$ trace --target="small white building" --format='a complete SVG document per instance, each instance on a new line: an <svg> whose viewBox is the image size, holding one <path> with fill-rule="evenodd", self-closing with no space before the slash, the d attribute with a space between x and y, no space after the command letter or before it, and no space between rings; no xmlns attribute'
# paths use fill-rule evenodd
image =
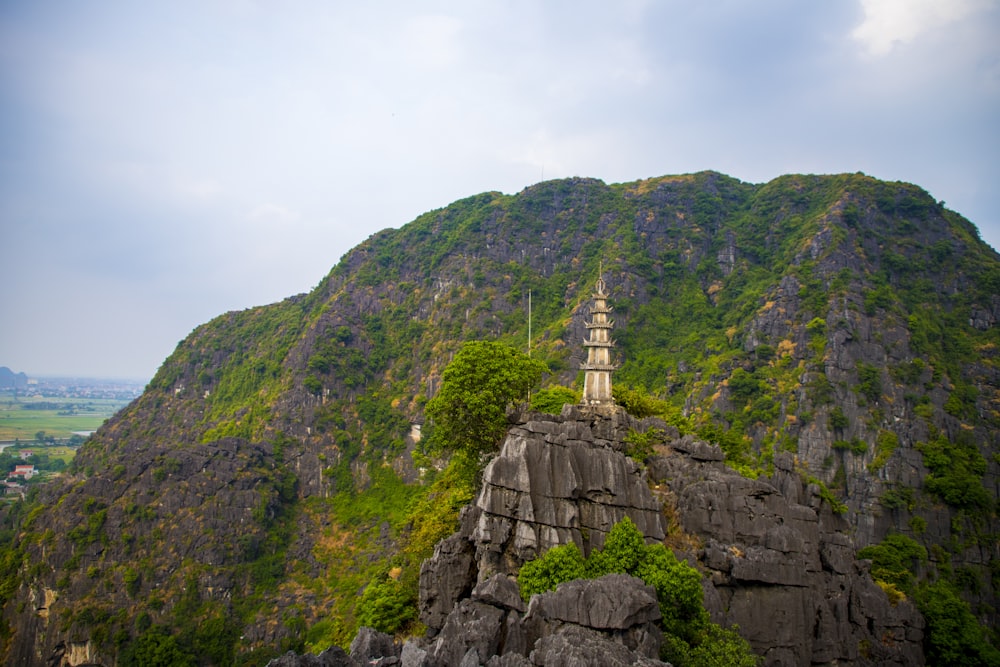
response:
<svg viewBox="0 0 1000 667"><path fill-rule="evenodd" d="M21 477L27 480L35 476L38 472L34 465L27 464L29 465L16 465L14 471L10 473L9 477Z"/></svg>

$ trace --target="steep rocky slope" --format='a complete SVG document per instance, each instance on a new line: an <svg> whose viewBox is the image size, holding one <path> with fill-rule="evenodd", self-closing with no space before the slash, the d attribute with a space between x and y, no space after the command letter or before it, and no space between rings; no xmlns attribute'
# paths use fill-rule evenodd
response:
<svg viewBox="0 0 1000 667"><path fill-rule="evenodd" d="M722 449L673 430L658 419L638 420L622 413L595 413L567 405L560 417L528 413L511 429L496 458L486 467L477 501L466 508L460 529L439 544L421 572L421 613L428 635L404 643L383 642L378 657L399 656L403 667L456 667L460 665L524 665L657 665L661 641L656 593L637 580L621 574L594 580L577 579L523 603L515 581L522 565L552 547L574 542L585 554L602 547L610 528L627 515L651 543L669 539L702 570L707 608L718 623L738 626L767 665L923 665L924 620L911 602L891 603L869 574L868 563L857 561L848 528L791 469L791 456L783 457L771 478L748 480L723 464ZM663 435L645 470L625 454L629 434L654 431Z"/></svg>
<svg viewBox="0 0 1000 667"><path fill-rule="evenodd" d="M640 387L668 401L702 439L718 444L728 464L752 478L792 468L832 508L857 547L878 543L894 531L912 537L930 550L924 573L953 579L983 624L997 627L1000 400L1000 257L979 240L974 226L912 185L881 182L862 175L786 176L759 186L710 172L612 185L584 178L541 183L515 195L481 194L424 215L398 230L383 230L347 254L314 290L279 303L223 315L192 332L167 359L142 397L105 425L79 453L72 473L4 517L12 536L4 548L2 647L9 661L38 665L59 654L110 664L150 644L198 654L211 663L260 662L267 653L350 640L356 625L354 602L372 576L399 566L410 578L418 563L392 560L407 539L406 506L424 496L412 455L425 402L440 384L440 372L463 340L494 337L522 346L527 336L527 292L533 300L534 351L554 372L547 382L573 385L582 359L585 307L601 261L615 311L620 368L615 381ZM752 585L736 576L733 589Z"/></svg>

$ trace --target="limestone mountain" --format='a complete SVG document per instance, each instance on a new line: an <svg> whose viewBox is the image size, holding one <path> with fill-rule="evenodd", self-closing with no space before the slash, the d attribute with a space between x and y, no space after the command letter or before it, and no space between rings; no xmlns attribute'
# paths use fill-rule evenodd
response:
<svg viewBox="0 0 1000 667"><path fill-rule="evenodd" d="M529 290L532 302L532 352L552 369L546 384L580 384L589 301L601 264L615 318L615 380L667 401L676 422L721 448L727 464L750 478L774 475L776 465L812 487L845 524L859 549L900 533L926 548L919 575L951 580L982 624L997 628L1000 437L1000 256L980 240L974 225L911 184L883 182L861 174L784 177L751 185L712 171L612 185L580 178L539 183L515 195L483 193L425 214L405 226L377 233L344 256L314 290L271 305L225 314L194 330L165 361L143 395L99 430L78 453L72 472L4 515L1 645L8 664L135 664L136 656L153 649L199 658L202 664L260 664L283 650L348 644L357 626L356 604L369 582L384 574L414 592L420 557L455 525L424 533L413 516L454 516L462 498L446 509L429 488L435 473L414 449L423 421L423 406L440 385L441 371L464 340L497 339L523 348L527 343Z"/></svg>
<svg viewBox="0 0 1000 667"><path fill-rule="evenodd" d="M28 379L26 374L22 372L16 373L6 366L0 367L0 388L19 389L24 389L27 385Z"/></svg>

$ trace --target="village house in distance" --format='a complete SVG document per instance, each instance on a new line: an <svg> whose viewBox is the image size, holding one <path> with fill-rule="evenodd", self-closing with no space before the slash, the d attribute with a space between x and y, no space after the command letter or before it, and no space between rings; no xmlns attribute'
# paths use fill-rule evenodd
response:
<svg viewBox="0 0 1000 667"><path fill-rule="evenodd" d="M613 308L607 305L606 284L601 274L597 281L591 309L591 321L586 323L589 334L588 340L583 343L587 351L587 359L581 367L585 374L582 405L595 408L613 408L615 404L612 395L611 373L616 367L611 361L611 348L615 346L610 334L614 323L607 318Z"/></svg>

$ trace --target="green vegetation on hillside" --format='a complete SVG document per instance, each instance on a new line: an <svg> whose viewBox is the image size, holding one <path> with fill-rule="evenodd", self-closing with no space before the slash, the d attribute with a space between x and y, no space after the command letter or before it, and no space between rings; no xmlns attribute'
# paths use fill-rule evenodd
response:
<svg viewBox="0 0 1000 667"><path fill-rule="evenodd" d="M927 550L912 539L900 534L890 534L880 544L867 547L859 551L858 558L872 559L872 575L895 603L904 595L912 597L927 621L924 643L928 664L994 667L1000 664L1000 650L990 644L986 630L973 613L969 603L961 598L957 577L946 573L935 581L931 578L917 576L927 566Z"/></svg>
<svg viewBox="0 0 1000 667"><path fill-rule="evenodd" d="M956 507L981 511L990 510L993 502L982 481L987 468L986 461L976 446L966 433L962 432L955 441L950 441L939 434L928 442L917 442L916 446L923 456L924 463L930 471L924 483L926 489L949 504Z"/></svg>

